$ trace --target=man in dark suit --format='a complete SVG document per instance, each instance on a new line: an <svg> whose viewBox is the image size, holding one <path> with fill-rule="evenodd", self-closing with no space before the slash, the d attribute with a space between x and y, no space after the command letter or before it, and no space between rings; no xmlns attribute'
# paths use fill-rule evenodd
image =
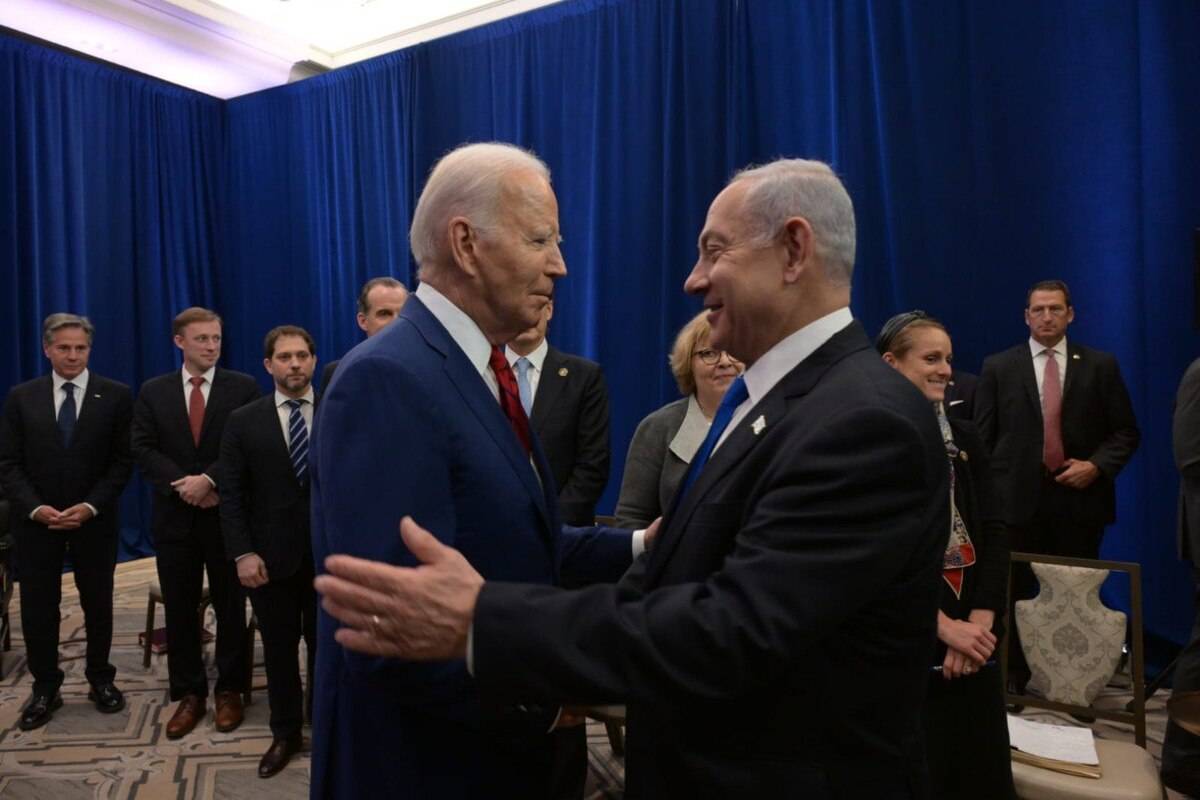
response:
<svg viewBox="0 0 1200 800"><path fill-rule="evenodd" d="M508 343L506 355L518 381L522 404L545 454L559 492L559 508L562 521L571 525L591 525L594 521L595 507L608 481L610 457L609 434L609 402L602 370L596 362L562 352L548 344L545 334L554 309L552 301L547 303L538 323Z"/></svg>
<svg viewBox="0 0 1200 800"><path fill-rule="evenodd" d="M132 427L132 453L154 490L152 525L159 579L163 593L167 630L170 699L180 701L165 730L169 739L182 737L207 715L208 682L201 650L201 626L197 615L205 569L217 625L216 647L215 726L219 732L230 732L242 722L241 694L248 680L245 655L245 600L236 578L234 566L226 557L217 508L222 477L219 453L221 436L229 413L261 395L256 381L249 375L216 367L221 347L221 319L211 310L194 307L181 312L173 321L174 342L183 354L183 368L145 382L135 403Z"/></svg>
<svg viewBox="0 0 1200 800"><path fill-rule="evenodd" d="M492 143L462 147L443 158L433 170L417 204L410 239L422 282L395 322L345 356L318 412L311 451L313 545L318 568L327 553L346 552L399 564L416 563L396 532L402 515L413 514L447 543L454 543L487 577L549 585L559 580L616 579L633 560L630 532L561 530L554 481L520 403L516 381L502 350L505 343L536 323L565 268L558 245L557 205L544 163L513 146ZM415 799L551 797L552 728L576 721L557 707L482 701L461 655L432 665L361 656L339 646L336 621L319 613L311 793L314 798L402 796Z"/></svg>
<svg viewBox="0 0 1200 800"><path fill-rule="evenodd" d="M1061 280L1039 282L1029 290L1024 317L1031 334L1028 341L985 359L975 402L976 423L992 456L992 464L1014 550L1086 558L1097 558L1104 527L1115 519L1115 478L1135 452L1140 438L1130 399L1114 356L1066 340L1066 329L1075 317L1068 288Z"/></svg>
<svg viewBox="0 0 1200 800"><path fill-rule="evenodd" d="M1200 358L1188 366L1178 388L1173 416L1173 446L1176 466L1180 474L1178 526L1178 545L1180 559L1191 562L1196 588L1196 616L1190 640L1175 665L1173 692L1200 691ZM1192 797L1200 796L1200 738L1168 719L1162 752L1162 779L1165 786Z"/></svg>
<svg viewBox="0 0 1200 800"><path fill-rule="evenodd" d="M728 797L910 798L927 796L918 720L934 641L941 561L948 529L948 465L935 417L919 390L881 361L848 308L854 249L854 218L850 198L828 165L787 159L739 173L712 203L700 241L700 255L684 289L703 298L712 330L710 343L748 365L729 389L652 548L617 585L566 591L480 578L462 554L426 535L411 518L402 523L402 538L423 565L407 569L341 556L330 557L317 584L327 608L347 625L337 634L342 645L378 655L441 658L468 653L483 696L548 701L557 698L628 703L627 798ZM427 616L418 621L412 602Z"/></svg>
<svg viewBox="0 0 1200 800"><path fill-rule="evenodd" d="M102 713L116 713L125 707L124 695L114 686L115 668L109 661L112 632L113 577L119 536L118 501L131 473L129 438L132 398L128 387L87 370L94 328L87 318L61 312L47 317L43 325L43 347L53 373L16 386L9 392L0 421L0 484L13 505L12 526L17 544L22 626L34 682L32 695L17 724L24 731L45 725L62 702L59 690L65 675L57 666L60 622L59 605L65 553L69 551L86 626L86 676L91 687L88 697Z"/></svg>
<svg viewBox="0 0 1200 800"><path fill-rule="evenodd" d="M956 369L954 368L950 382L946 386L944 402L946 412L949 417L967 420L974 420L974 398L978 383L978 375Z"/></svg>
<svg viewBox="0 0 1200 800"><path fill-rule="evenodd" d="M305 700L298 663L298 644L305 639L309 679L314 673L316 607L309 518L308 443L316 401L311 382L316 363L314 340L305 329L286 325L272 329L264 340L264 367L272 377L276 391L231 413L221 443L222 483L220 513L226 553L235 563L240 584L248 590L263 642L273 742L259 763L258 775L266 779L278 773L301 747Z"/></svg>
<svg viewBox="0 0 1200 800"><path fill-rule="evenodd" d="M408 297L408 291L402 282L389 276L383 276L370 279L363 285L358 296L356 320L359 327L370 338L396 319ZM340 359L329 362L323 370L320 383L322 390L328 388Z"/></svg>

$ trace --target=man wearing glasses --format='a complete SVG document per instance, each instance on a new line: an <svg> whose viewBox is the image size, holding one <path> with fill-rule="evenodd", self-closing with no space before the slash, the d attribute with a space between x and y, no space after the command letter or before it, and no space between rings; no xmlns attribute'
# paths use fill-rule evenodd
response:
<svg viewBox="0 0 1200 800"><path fill-rule="evenodd" d="M1036 282L1028 292L1024 319L1030 330L1030 340L985 359L975 401L975 420L991 453L994 474L1012 550L1070 557L1097 558L1105 526L1115 520L1115 478L1135 452L1140 437L1129 396L1114 355L1067 341L1066 332L1075 315L1068 286L1058 279ZM1019 578L1014 594L1017 598L1030 594L1032 577ZM1018 689L1023 684L1020 663L1010 669Z"/></svg>

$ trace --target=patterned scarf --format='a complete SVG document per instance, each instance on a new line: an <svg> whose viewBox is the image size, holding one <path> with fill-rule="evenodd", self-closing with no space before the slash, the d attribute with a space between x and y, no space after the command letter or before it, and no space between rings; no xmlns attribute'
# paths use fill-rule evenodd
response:
<svg viewBox="0 0 1200 800"><path fill-rule="evenodd" d="M954 592L956 597L961 597L965 568L972 566L976 560L975 550L955 500L955 480L954 459L967 460L967 454L959 449L954 441L952 431L942 403L935 403L934 406L949 462L950 476L950 497L951 519L949 535L943 559L943 578Z"/></svg>

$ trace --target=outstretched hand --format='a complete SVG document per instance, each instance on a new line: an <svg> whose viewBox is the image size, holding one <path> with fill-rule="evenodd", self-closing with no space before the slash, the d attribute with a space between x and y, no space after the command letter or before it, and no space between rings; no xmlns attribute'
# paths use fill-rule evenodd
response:
<svg viewBox="0 0 1200 800"><path fill-rule="evenodd" d="M323 562L328 574L318 576L314 583L326 611L344 624L334 636L343 647L367 654L413 660L440 660L465 657L468 634L484 579L456 549L441 544L431 533L406 516L401 520L400 533L403 542L421 564L413 569L344 555L331 555Z"/></svg>

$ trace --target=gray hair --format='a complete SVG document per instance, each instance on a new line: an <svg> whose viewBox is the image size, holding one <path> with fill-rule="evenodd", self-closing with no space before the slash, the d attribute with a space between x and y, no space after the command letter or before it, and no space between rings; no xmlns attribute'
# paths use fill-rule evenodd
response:
<svg viewBox="0 0 1200 800"><path fill-rule="evenodd" d="M472 227L486 234L495 228L504 178L511 172L522 169L531 170L550 182L550 172L545 163L532 153L507 143L490 142L463 145L442 157L432 169L416 206L409 235L413 255L420 268L418 276L424 278L429 272L448 260L447 222L456 215L470 219Z"/></svg>
<svg viewBox="0 0 1200 800"><path fill-rule="evenodd" d="M752 166L737 172L730 182L753 181L744 198L744 209L756 228L756 244L765 245L777 237L788 219L797 216L807 219L814 231L816 250L826 270L826 277L836 285L850 286L855 258L856 230L853 204L843 184L828 164L819 161L798 159L781 159L761 166Z"/></svg>
<svg viewBox="0 0 1200 800"><path fill-rule="evenodd" d="M42 333L43 344L47 346L51 344L55 333L63 328L79 328L83 330L90 346L92 342L94 331L94 326L87 317L61 312L48 315L43 322Z"/></svg>

